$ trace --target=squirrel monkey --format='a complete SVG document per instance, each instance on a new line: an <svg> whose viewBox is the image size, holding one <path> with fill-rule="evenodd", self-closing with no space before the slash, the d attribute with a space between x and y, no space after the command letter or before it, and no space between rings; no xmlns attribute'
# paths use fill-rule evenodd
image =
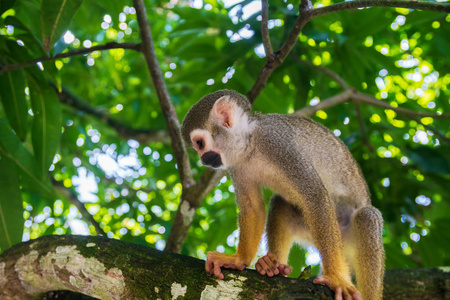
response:
<svg viewBox="0 0 450 300"><path fill-rule="evenodd" d="M216 169L226 168L230 174L235 188L239 214L240 236L236 254L231 255L215 252L208 252L205 270L222 280L221 267L241 270L250 265L257 252L265 224L266 213L261 190L264 185L277 193L271 199L266 228L269 253L257 261L256 268L261 275L288 275L292 269L287 264L288 254L293 242L315 246L319 251L322 259L323 275L313 282L328 285L335 293L337 299L382 299L384 268L384 252L382 240L383 219L380 212L371 205L368 188L359 168L346 146L325 127L307 118L291 115L249 113L252 106L245 96L230 90L220 90L205 96L189 110L182 124L182 134L185 141L197 151L203 164ZM356 273L357 290L351 280L351 272Z"/></svg>

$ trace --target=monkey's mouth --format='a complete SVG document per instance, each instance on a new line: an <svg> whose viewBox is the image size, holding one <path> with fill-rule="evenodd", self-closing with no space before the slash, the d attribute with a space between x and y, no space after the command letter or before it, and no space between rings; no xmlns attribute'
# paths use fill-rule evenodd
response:
<svg viewBox="0 0 450 300"><path fill-rule="evenodd" d="M210 151L205 153L201 156L201 160L204 165L210 166L214 168L217 168L221 166L222 164L221 156L217 153L213 151Z"/></svg>

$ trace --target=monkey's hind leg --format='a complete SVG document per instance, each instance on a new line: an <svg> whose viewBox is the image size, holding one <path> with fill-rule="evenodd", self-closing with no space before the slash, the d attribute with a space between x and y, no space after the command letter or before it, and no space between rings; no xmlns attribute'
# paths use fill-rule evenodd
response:
<svg viewBox="0 0 450 300"><path fill-rule="evenodd" d="M293 240L293 230L292 223L301 218L296 218L296 208L287 202L282 196L276 194L271 198L266 229L269 252L265 256L260 258L255 265L256 269L263 275L267 274L268 276L279 275L289 275L293 271L291 267L287 265L288 256Z"/></svg>
<svg viewBox="0 0 450 300"><path fill-rule="evenodd" d="M350 230L352 247L354 250L355 255L353 259L353 265L356 275L357 286L364 300L381 300L383 291L384 267L384 251L382 239L382 234L383 220L380 212L374 207L368 206L359 209L354 213Z"/></svg>

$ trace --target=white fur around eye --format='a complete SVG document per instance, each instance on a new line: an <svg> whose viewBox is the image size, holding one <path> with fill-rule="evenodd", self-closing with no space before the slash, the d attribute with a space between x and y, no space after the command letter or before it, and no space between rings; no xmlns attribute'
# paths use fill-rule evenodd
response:
<svg viewBox="0 0 450 300"><path fill-rule="evenodd" d="M211 135L209 131L202 129L194 129L190 134L191 141L192 143L194 148L199 152L206 152L212 149L213 147L213 140ZM202 139L204 143L204 145L203 149L199 149L199 148L196 141L200 139Z"/></svg>

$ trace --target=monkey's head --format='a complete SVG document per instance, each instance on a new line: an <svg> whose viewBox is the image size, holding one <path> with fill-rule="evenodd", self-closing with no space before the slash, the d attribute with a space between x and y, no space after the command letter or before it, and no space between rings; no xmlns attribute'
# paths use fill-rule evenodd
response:
<svg viewBox="0 0 450 300"><path fill-rule="evenodd" d="M251 107L249 100L244 96L234 91L228 90L220 90L203 97L191 108L185 117L181 129L182 135L186 143L191 146L197 151L201 158L202 163L213 168L226 168L233 165L242 155L247 147L249 134L252 129L249 119L249 114Z"/></svg>

